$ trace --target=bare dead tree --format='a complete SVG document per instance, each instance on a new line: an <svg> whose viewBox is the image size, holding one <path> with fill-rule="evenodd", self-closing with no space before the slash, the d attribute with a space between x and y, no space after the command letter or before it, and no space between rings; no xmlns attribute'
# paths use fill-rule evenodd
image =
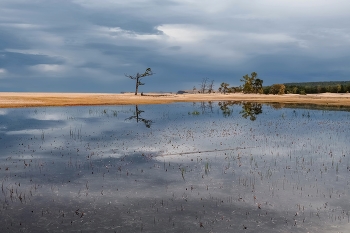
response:
<svg viewBox="0 0 350 233"><path fill-rule="evenodd" d="M209 85L208 83L208 92L210 93L214 92L214 81L213 79L210 83Z"/></svg>
<svg viewBox="0 0 350 233"><path fill-rule="evenodd" d="M200 92L203 93L204 93L207 88L207 86L208 78L203 78L203 79L200 85Z"/></svg>
<svg viewBox="0 0 350 233"><path fill-rule="evenodd" d="M151 69L152 68L147 68L145 72L145 73L142 74L138 73L134 76L125 74L125 76L131 79L136 80L136 84L135 95L137 95L139 86L142 85L146 84L145 83L141 83L141 79L144 77L153 75L154 74Z"/></svg>

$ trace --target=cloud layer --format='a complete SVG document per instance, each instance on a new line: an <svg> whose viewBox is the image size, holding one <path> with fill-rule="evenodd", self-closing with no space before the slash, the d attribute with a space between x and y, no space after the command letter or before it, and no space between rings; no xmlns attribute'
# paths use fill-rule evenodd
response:
<svg viewBox="0 0 350 233"><path fill-rule="evenodd" d="M0 91L50 91L73 92L110 92L133 91L134 83L123 75L144 71L149 66L157 74L145 80L142 91L176 91L180 89L190 89L205 77L215 81L217 88L220 82L227 82L235 86L240 84L240 77L255 70L266 85L284 82L349 80L350 44L350 29L348 25L350 18L346 10L350 8L350 2L344 0L326 1L298 1L254 0L247 2L235 0L204 1L184 0L143 0L114 1L72 0L68 1L42 0L31 1L15 0L1 0L0 8Z"/></svg>

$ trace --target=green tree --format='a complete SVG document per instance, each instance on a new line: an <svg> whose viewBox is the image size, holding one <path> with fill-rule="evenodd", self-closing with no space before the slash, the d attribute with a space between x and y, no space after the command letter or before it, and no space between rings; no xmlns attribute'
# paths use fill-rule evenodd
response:
<svg viewBox="0 0 350 233"><path fill-rule="evenodd" d="M341 85L341 91L339 92L344 93L346 92L346 88L345 85Z"/></svg>
<svg viewBox="0 0 350 233"><path fill-rule="evenodd" d="M341 90L342 89L340 84L338 84L337 83L336 88L338 94Z"/></svg>
<svg viewBox="0 0 350 233"><path fill-rule="evenodd" d="M295 94L297 94L298 90L298 87L294 86L292 89L292 93Z"/></svg>
<svg viewBox="0 0 350 233"><path fill-rule="evenodd" d="M252 77L248 77L250 76L247 74L242 77L244 78L239 81L244 82L243 87L243 92L246 93L251 93L253 91L252 82Z"/></svg>
<svg viewBox="0 0 350 233"><path fill-rule="evenodd" d="M273 84L270 88L270 94L272 94L277 95L275 94L281 95L285 93L285 85L281 84Z"/></svg>
<svg viewBox="0 0 350 233"><path fill-rule="evenodd" d="M243 90L242 86L237 86L239 87L234 87L234 91L237 92L242 92Z"/></svg>
<svg viewBox="0 0 350 233"><path fill-rule="evenodd" d="M229 84L224 82L222 84L221 82L219 89L218 88L219 92L226 94L228 92L229 88Z"/></svg>
<svg viewBox="0 0 350 233"><path fill-rule="evenodd" d="M228 93L236 93L238 90L238 88L236 87L229 87L228 89Z"/></svg>
<svg viewBox="0 0 350 233"><path fill-rule="evenodd" d="M243 87L243 92L246 93L262 93L263 91L263 90L262 86L263 80L259 79L257 79L257 75L259 75L255 72L252 72L250 77L248 74L247 74L242 77L244 78L239 81L244 82Z"/></svg>
<svg viewBox="0 0 350 233"><path fill-rule="evenodd" d="M153 75L154 74L151 69L152 68L147 68L145 72L145 73L142 74L138 73L134 76L125 74L125 76L131 79L136 80L135 96L136 94L137 96L139 86L142 85L144 85L144 83L141 83L141 79L144 77Z"/></svg>
<svg viewBox="0 0 350 233"><path fill-rule="evenodd" d="M263 80L262 80L258 78L254 80L253 84L253 88L255 92L255 93L259 93L262 94L263 92L263 88L262 83L263 85Z"/></svg>
<svg viewBox="0 0 350 233"><path fill-rule="evenodd" d="M317 93L321 93L322 89L320 85L317 85Z"/></svg>

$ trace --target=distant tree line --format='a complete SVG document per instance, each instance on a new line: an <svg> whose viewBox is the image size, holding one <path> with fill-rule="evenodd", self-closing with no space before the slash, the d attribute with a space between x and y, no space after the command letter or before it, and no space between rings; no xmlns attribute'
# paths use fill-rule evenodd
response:
<svg viewBox="0 0 350 233"><path fill-rule="evenodd" d="M345 85L349 85L350 83L350 81L322 81L320 82L300 82L288 83L284 83L284 85L288 86L292 85L301 86L316 86L321 85L319 86L338 85L336 84Z"/></svg>
<svg viewBox="0 0 350 233"><path fill-rule="evenodd" d="M341 81L319 82L291 83L275 84L269 86L262 86L264 80L257 78L257 74L258 73L254 72L250 75L252 76L246 75L239 81L243 82L243 85L238 87L229 87L229 83L222 83L220 86L218 91L225 94L238 92L249 93L272 94L276 95L289 94L313 94L330 92L331 93L350 93L350 81Z"/></svg>
<svg viewBox="0 0 350 233"><path fill-rule="evenodd" d="M269 94L279 95L286 94L313 94L330 92L333 93L350 93L350 81L341 81L319 82L290 83L278 84L274 84L270 86L263 86L263 80L256 77L259 75L255 72L252 72L250 77L248 74L244 75L240 81L243 82L243 85L237 87L231 86L230 88L230 84L224 82L220 84L220 86L217 91L223 94L230 93L235 93L239 92L244 93ZM214 93L214 82L213 80L209 83L207 78L204 78L200 86L198 93ZM195 86L193 90L196 90Z"/></svg>
<svg viewBox="0 0 350 233"><path fill-rule="evenodd" d="M350 91L350 81L333 81L329 82L316 82L294 83L286 83L281 85L284 85L284 93L282 94L314 94L330 92L331 93L349 93ZM274 85L270 86L268 86L264 87L264 93L267 94L274 92Z"/></svg>
<svg viewBox="0 0 350 233"><path fill-rule="evenodd" d="M350 81L341 81L319 82L290 83L278 84L274 84L270 86L263 86L263 80L258 78L256 72L252 72L250 77L248 74L244 75L240 81L243 82L243 85L236 87L224 82L220 84L220 86L217 91L223 94L240 92L245 93L270 94L278 95L287 94L313 94L330 92L333 93L350 93ZM200 90L199 88L198 93L214 93L214 81L209 82L207 77L205 78L200 85ZM196 86L192 89L196 91Z"/></svg>

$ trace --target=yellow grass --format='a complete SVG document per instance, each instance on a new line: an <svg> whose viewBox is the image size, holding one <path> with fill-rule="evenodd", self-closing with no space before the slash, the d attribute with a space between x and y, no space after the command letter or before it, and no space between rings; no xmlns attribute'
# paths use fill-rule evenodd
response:
<svg viewBox="0 0 350 233"><path fill-rule="evenodd" d="M123 105L146 104L160 104L178 102L189 102L212 101L244 101L266 103L282 103L280 104L292 103L313 104L320 105L343 106L350 106L350 94L334 94L329 93L319 94L297 95L294 94L278 95L242 94L243 93L227 94L178 94L168 94L146 93L145 96L130 94L132 93L122 94L81 93L15 93L5 92L0 94L0 108L33 107L56 106L73 106L96 105Z"/></svg>

